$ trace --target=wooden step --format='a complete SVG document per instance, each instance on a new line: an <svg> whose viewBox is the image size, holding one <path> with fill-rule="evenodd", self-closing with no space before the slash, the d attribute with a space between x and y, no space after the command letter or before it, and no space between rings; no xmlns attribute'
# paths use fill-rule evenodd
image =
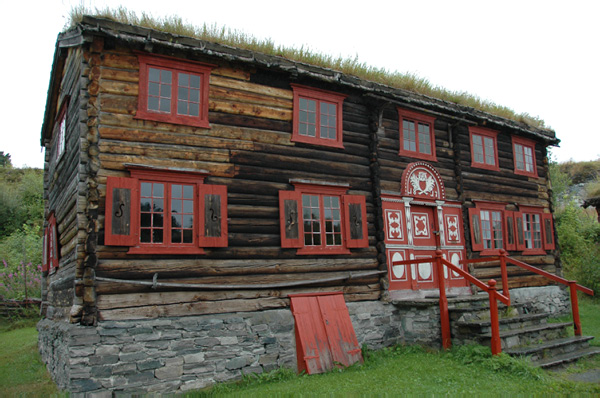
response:
<svg viewBox="0 0 600 398"><path fill-rule="evenodd" d="M549 368L561 366L579 359L587 357L594 355L600 354L600 347L590 347L572 352L571 352L560 355L542 359L537 361L532 362L532 365L543 368Z"/></svg>
<svg viewBox="0 0 600 398"><path fill-rule="evenodd" d="M589 347L589 341L593 339L593 336L574 336L564 338L556 339L537 344L532 344L527 346L510 348L504 351L509 355L514 356L529 356L533 362L544 358L548 358L581 350Z"/></svg>

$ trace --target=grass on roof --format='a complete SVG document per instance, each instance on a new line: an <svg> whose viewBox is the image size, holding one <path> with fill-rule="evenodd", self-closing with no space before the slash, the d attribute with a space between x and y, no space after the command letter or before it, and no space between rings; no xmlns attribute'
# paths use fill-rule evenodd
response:
<svg viewBox="0 0 600 398"><path fill-rule="evenodd" d="M222 26L204 24L201 28L184 21L179 16L173 15L160 18L156 18L144 12L139 16L134 12L122 6L116 9L107 8L88 8L82 5L71 8L69 26L72 27L81 22L84 15L106 18L118 22L140 26L177 35L186 36L208 41L215 42L266 54L283 57L287 59L332 69L370 81L428 96L461 105L471 107L498 116L526 124L536 128L546 128L544 121L527 113L518 114L510 108L502 106L466 92L450 91L438 86L432 85L428 80L411 73L405 74L371 66L359 60L357 56L353 58L335 57L313 51L302 46L297 48L278 45L270 39L260 39L242 32Z"/></svg>

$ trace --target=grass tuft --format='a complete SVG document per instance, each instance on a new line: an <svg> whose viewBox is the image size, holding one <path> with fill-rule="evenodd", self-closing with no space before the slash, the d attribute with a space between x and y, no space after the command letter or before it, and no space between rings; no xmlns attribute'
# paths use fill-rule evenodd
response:
<svg viewBox="0 0 600 398"><path fill-rule="evenodd" d="M517 114L514 110L463 91L451 91L432 84L427 80L412 73L401 73L371 66L359 60L358 55L353 58L335 57L317 52L303 46L299 48L277 45L271 38L259 39L243 32L214 24L210 25L204 24L200 27L195 26L174 15L158 18L144 12L140 16L122 6L115 9L106 8L88 8L81 4L72 8L70 14L70 22L66 28L70 28L81 22L84 15L96 16L127 24L140 26L177 35L186 36L219 43L271 55L283 57L291 60L331 69L366 80L405 90L476 109L537 128L546 129L545 123L542 119L525 113Z"/></svg>

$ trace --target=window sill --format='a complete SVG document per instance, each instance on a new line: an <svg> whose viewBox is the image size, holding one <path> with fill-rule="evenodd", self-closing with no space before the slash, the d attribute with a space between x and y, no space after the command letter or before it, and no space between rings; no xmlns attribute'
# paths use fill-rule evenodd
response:
<svg viewBox="0 0 600 398"><path fill-rule="evenodd" d="M202 248L189 246L180 247L174 246L136 246L130 248L127 253L130 254L181 254L185 255L194 254L203 254L207 253Z"/></svg>
<svg viewBox="0 0 600 398"><path fill-rule="evenodd" d="M400 150L398 154L400 156L413 158L423 160L434 162L438 161L436 155L431 155L423 154L416 152L408 151L404 150Z"/></svg>
<svg viewBox="0 0 600 398"><path fill-rule="evenodd" d="M201 119L200 117L194 117L174 116L170 114L162 113L144 112L138 111L134 118L134 119L141 120L156 122L160 122L194 127L205 128L209 129L210 125L208 120Z"/></svg>
<svg viewBox="0 0 600 398"><path fill-rule="evenodd" d="M499 166L491 165L490 165L483 163L472 162L471 165L472 168L476 168L494 171L500 171L500 170Z"/></svg>
<svg viewBox="0 0 600 398"><path fill-rule="evenodd" d="M327 248L305 247L297 250L296 255L330 255L349 254L351 253L349 249L343 247Z"/></svg>
<svg viewBox="0 0 600 398"><path fill-rule="evenodd" d="M292 142L296 142L309 144L328 147L339 148L343 149L344 147L343 142L337 141L339 140L334 140L319 138L308 137L294 134L291 139Z"/></svg>

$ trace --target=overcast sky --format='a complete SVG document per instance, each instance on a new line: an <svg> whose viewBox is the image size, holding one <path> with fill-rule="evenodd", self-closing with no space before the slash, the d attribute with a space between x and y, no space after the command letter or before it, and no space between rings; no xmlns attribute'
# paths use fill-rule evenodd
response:
<svg viewBox="0 0 600 398"><path fill-rule="evenodd" d="M259 38L270 38L277 44L308 47L312 50L338 56L358 57L359 61L392 71L410 72L448 90L465 91L522 113L540 117L554 130L561 141L560 147L551 150L556 161L600 159L600 124L597 117L600 111L600 0L544 1L531 0L475 1L445 0L352 1L303 0L299 2L250 0L190 1L37 0L32 2L22 1L4 1L1 7L4 17L0 29L3 39L3 60L0 64L3 90L0 151L11 154L14 166L43 167L40 136L56 36L66 24L71 7L80 4L90 7L117 7L121 4L139 14L143 11L157 17L175 14L196 25L217 23Z"/></svg>

